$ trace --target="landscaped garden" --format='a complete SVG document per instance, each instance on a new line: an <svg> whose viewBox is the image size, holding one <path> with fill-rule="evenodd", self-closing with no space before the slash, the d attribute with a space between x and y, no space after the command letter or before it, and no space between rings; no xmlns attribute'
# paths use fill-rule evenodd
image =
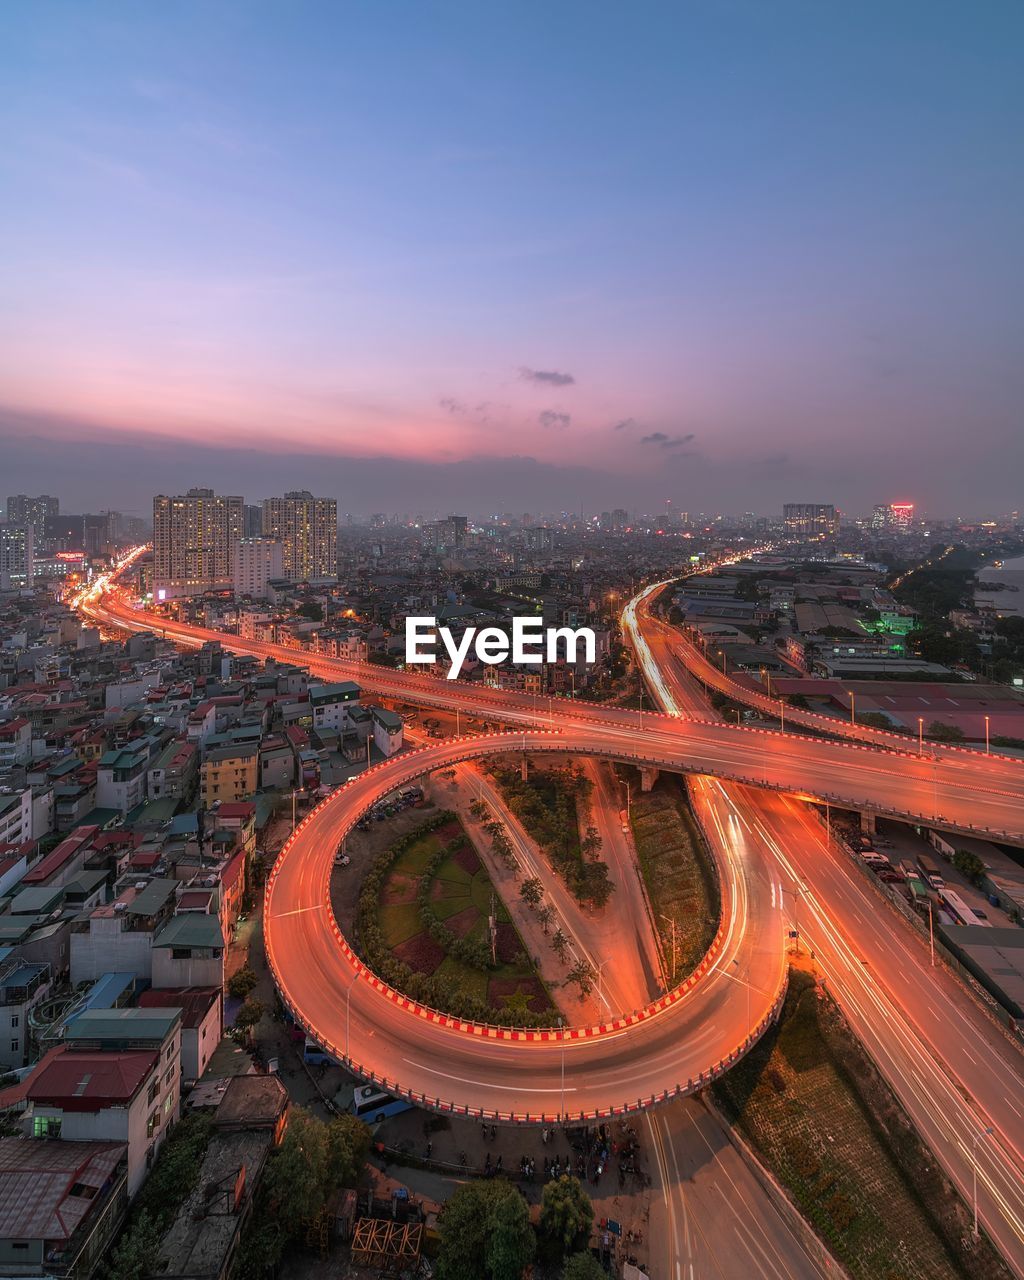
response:
<svg viewBox="0 0 1024 1280"><path fill-rule="evenodd" d="M516 929L456 814L442 811L377 857L364 883L359 902L358 937L368 963L384 979L413 998L462 1017L509 1025L551 1025L556 1012ZM493 913L495 924L493 938L489 923Z"/></svg>

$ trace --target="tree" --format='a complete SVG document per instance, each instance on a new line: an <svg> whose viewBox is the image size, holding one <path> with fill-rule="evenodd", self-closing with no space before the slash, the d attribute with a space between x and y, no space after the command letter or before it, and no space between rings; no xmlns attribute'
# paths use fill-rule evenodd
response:
<svg viewBox="0 0 1024 1280"><path fill-rule="evenodd" d="M600 860L583 864L579 871L577 881L577 895L580 900L590 901L595 907L601 907L606 904L611 894L613 886L610 880L607 864Z"/></svg>
<svg viewBox="0 0 1024 1280"><path fill-rule="evenodd" d="M489 1181L464 1183L446 1201L438 1217L441 1240L438 1258L438 1275L441 1280L518 1280L535 1251L535 1236L529 1221L528 1210L519 1192L505 1179L497 1178Z"/></svg>
<svg viewBox="0 0 1024 1280"><path fill-rule="evenodd" d="M520 1280L526 1267L533 1259L536 1249L536 1239L530 1222L528 1205L523 1196L513 1189L512 1195L503 1195L495 1204L490 1215L486 1261L492 1280Z"/></svg>
<svg viewBox="0 0 1024 1280"><path fill-rule="evenodd" d="M554 919L555 915L554 909L550 904L546 904L538 910L538 920L542 925L545 935L548 933L549 927Z"/></svg>
<svg viewBox="0 0 1024 1280"><path fill-rule="evenodd" d="M560 926L553 936L551 942L552 947L559 959L564 963L567 957L569 944L568 939Z"/></svg>
<svg viewBox="0 0 1024 1280"><path fill-rule="evenodd" d="M588 826L584 837L580 843L581 852L584 857L592 858L597 856L603 846L603 840L598 830L594 825Z"/></svg>
<svg viewBox="0 0 1024 1280"><path fill-rule="evenodd" d="M593 1206L577 1177L563 1175L556 1180L550 1181L545 1185L542 1196L540 1220L540 1234L552 1259L560 1259L587 1246L594 1217Z"/></svg>
<svg viewBox="0 0 1024 1280"><path fill-rule="evenodd" d="M131 1225L122 1235L112 1251L106 1270L107 1280L141 1280L142 1276L153 1273L160 1244L162 1231L144 1209L133 1221Z"/></svg>
<svg viewBox="0 0 1024 1280"><path fill-rule="evenodd" d="M469 809L472 816L478 820L482 820L488 815L488 808L480 799L473 799L469 805Z"/></svg>
<svg viewBox="0 0 1024 1280"><path fill-rule="evenodd" d="M943 742L964 742L965 735L959 726L936 720L931 722L926 731L926 736L933 740Z"/></svg>
<svg viewBox="0 0 1024 1280"><path fill-rule="evenodd" d="M323 1206L328 1191L332 1155L327 1126L302 1107L292 1106L289 1115L288 1126L281 1144L272 1154L266 1166L261 1187L261 1197L286 1236L295 1236L302 1228L304 1219L315 1216Z"/></svg>
<svg viewBox="0 0 1024 1280"><path fill-rule="evenodd" d="M324 617L323 608L317 601L308 601L300 605L296 612L301 616L312 621L322 621Z"/></svg>
<svg viewBox="0 0 1024 1280"><path fill-rule="evenodd" d="M256 973L249 967L243 967L237 971L229 978L227 986L228 994L235 998L245 999L256 986L258 981Z"/></svg>
<svg viewBox="0 0 1024 1280"><path fill-rule="evenodd" d="M985 876L986 870L985 864L977 854L969 850L959 848L955 853L953 859L953 865L969 880L977 886Z"/></svg>
<svg viewBox="0 0 1024 1280"><path fill-rule="evenodd" d="M585 997L591 992L595 975L595 971L587 961L581 958L573 965L567 976L567 980L578 985L581 999Z"/></svg>
<svg viewBox="0 0 1024 1280"><path fill-rule="evenodd" d="M265 1005L260 1001L250 997L246 999L244 1003L235 1016L234 1027L242 1031L248 1031L260 1021L265 1012Z"/></svg>
<svg viewBox="0 0 1024 1280"><path fill-rule="evenodd" d="M883 730L893 731L894 727L892 723L884 713L869 711L861 714L857 717L858 723L865 726Z"/></svg>
<svg viewBox="0 0 1024 1280"><path fill-rule="evenodd" d="M329 1159L329 1186L352 1186L356 1184L364 1167L371 1143L370 1130L364 1122L347 1113L341 1113L327 1123L327 1135Z"/></svg>
<svg viewBox="0 0 1024 1280"><path fill-rule="evenodd" d="M528 906L537 907L543 898L543 882L537 877L529 877L520 887L520 896Z"/></svg>
<svg viewBox="0 0 1024 1280"><path fill-rule="evenodd" d="M572 1255L568 1258L562 1273L562 1280L607 1280L607 1273L594 1256L586 1252L579 1252Z"/></svg>

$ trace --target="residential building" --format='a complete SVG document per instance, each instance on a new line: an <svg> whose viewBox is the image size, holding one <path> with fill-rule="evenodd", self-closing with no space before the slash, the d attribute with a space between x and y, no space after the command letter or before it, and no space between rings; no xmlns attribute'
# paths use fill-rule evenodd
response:
<svg viewBox="0 0 1024 1280"><path fill-rule="evenodd" d="M284 577L284 545L278 538L260 537L242 537L239 542L233 578L234 596L261 599L269 598L269 582Z"/></svg>
<svg viewBox="0 0 1024 1280"><path fill-rule="evenodd" d="M308 693L312 714L312 723L314 730L329 730L342 735L349 729L351 712L359 707L360 687L352 682L337 682L339 683L310 685Z"/></svg>
<svg viewBox="0 0 1024 1280"><path fill-rule="evenodd" d="M253 795L258 790L259 749L258 745L239 744L213 748L209 750L201 766L200 779L202 802L206 808L212 808L217 801L234 802L244 800Z"/></svg>
<svg viewBox="0 0 1024 1280"><path fill-rule="evenodd" d="M0 724L0 774L18 765L28 763L32 755L32 730L30 721L22 716Z"/></svg>
<svg viewBox="0 0 1024 1280"><path fill-rule="evenodd" d="M403 748L403 721L397 713L378 707L373 707L371 710L374 744L383 756L389 757Z"/></svg>
<svg viewBox="0 0 1024 1280"><path fill-rule="evenodd" d="M26 1137L0 1137L0 1273L9 1277L63 1276L73 1280L88 1280L106 1255L122 1223L128 1204L128 1149L126 1143L81 1141L38 1142Z"/></svg>
<svg viewBox="0 0 1024 1280"><path fill-rule="evenodd" d="M47 532L46 523L48 518L56 518L59 514L59 499L48 495L42 495L35 497L22 494L7 496L5 516L7 523L18 525L27 525L31 527L37 549L41 553L46 543Z"/></svg>
<svg viewBox="0 0 1024 1280"><path fill-rule="evenodd" d="M49 964L27 962L15 954L0 960L0 1069L6 1071L23 1067L28 1060L29 1038L28 1016L31 1009L48 995L51 984L51 973Z"/></svg>
<svg viewBox="0 0 1024 1280"><path fill-rule="evenodd" d="M27 524L15 524L9 521L0 525L0 590L7 591L31 586L34 574L34 543L32 526Z"/></svg>
<svg viewBox="0 0 1024 1280"><path fill-rule="evenodd" d="M106 752L100 759L97 769L96 804L100 809L114 809L123 814L127 813L146 799L147 768L149 761L146 750L125 749Z"/></svg>
<svg viewBox="0 0 1024 1280"><path fill-rule="evenodd" d="M24 843L32 839L32 791L30 786L18 789L0 788L0 845L15 845Z"/></svg>
<svg viewBox="0 0 1024 1280"><path fill-rule="evenodd" d="M202 1076L223 1034L223 1001L220 986L190 987L179 989L159 989L154 987L142 992L139 998L139 1008L177 1009L181 1010L181 1077L184 1082L195 1082Z"/></svg>
<svg viewBox="0 0 1024 1280"><path fill-rule="evenodd" d="M154 988L182 988L191 986L222 987L224 978L224 940L219 915L199 912L187 912L173 917L153 939L152 981Z"/></svg>
<svg viewBox="0 0 1024 1280"><path fill-rule="evenodd" d="M279 540L283 548L284 575L289 581L299 582L337 579L337 504L335 499L315 498L309 491L293 491L280 498L264 499L262 532L264 537Z"/></svg>
<svg viewBox="0 0 1024 1280"><path fill-rule="evenodd" d="M177 740L168 744L164 749L149 765L147 772L147 796L150 800L168 797L180 800L187 799L192 793L198 773L198 754L195 744L185 741Z"/></svg>
<svg viewBox="0 0 1024 1280"><path fill-rule="evenodd" d="M63 1141L108 1141L127 1145L129 1197L138 1190L160 1146L179 1115L181 1072L181 1014L179 1009L125 1008L108 1010L86 1009L67 1024L63 1044L46 1054L25 1082L25 1109L22 1120L26 1138L59 1138Z"/></svg>
<svg viewBox="0 0 1024 1280"><path fill-rule="evenodd" d="M72 983L95 980L110 971L129 972L138 978L152 979L152 951L154 935L172 915L178 886L174 880L154 878L117 885L113 902L93 908L86 918L77 922L70 938L70 970Z"/></svg>
<svg viewBox="0 0 1024 1280"><path fill-rule="evenodd" d="M835 506L831 504L801 503L790 503L783 506L783 522L788 535L796 537L812 537L833 536L839 532L839 517Z"/></svg>
<svg viewBox="0 0 1024 1280"><path fill-rule="evenodd" d="M221 496L208 489L196 488L183 495L172 496L160 495L154 498L153 589L158 599L201 594L206 591L230 589L244 520L243 499L239 496Z"/></svg>

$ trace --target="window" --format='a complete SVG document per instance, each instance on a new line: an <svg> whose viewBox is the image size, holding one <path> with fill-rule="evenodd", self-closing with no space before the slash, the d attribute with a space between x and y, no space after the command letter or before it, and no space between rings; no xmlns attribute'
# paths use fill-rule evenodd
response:
<svg viewBox="0 0 1024 1280"><path fill-rule="evenodd" d="M18 1028L20 1023L20 1015L16 1014L11 1014L11 1025L12 1029Z"/></svg>
<svg viewBox="0 0 1024 1280"><path fill-rule="evenodd" d="M34 1116L33 1121L33 1138L60 1138L62 1121L60 1117L44 1116Z"/></svg>
<svg viewBox="0 0 1024 1280"><path fill-rule="evenodd" d="M10 1043L11 1047L11 1052L14 1053L20 1052L20 1041L16 1039L12 1039Z"/></svg>

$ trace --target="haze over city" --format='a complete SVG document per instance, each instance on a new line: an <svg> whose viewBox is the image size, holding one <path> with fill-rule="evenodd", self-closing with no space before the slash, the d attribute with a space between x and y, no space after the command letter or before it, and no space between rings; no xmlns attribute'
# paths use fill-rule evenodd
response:
<svg viewBox="0 0 1024 1280"><path fill-rule="evenodd" d="M911 497L930 515L984 515L1018 507L1024 443L1021 421L1022 84L1018 58L1024 15L1014 3L986 5L984 23L965 6L916 3L842 8L799 3L648 6L639 14L584 3L500 13L489 6L195 5L33 4L0 15L0 60L5 86L2 221L6 266L0 325L0 445L8 490L60 492L82 509L113 505L146 514L156 475L169 493L198 482L253 495L299 485L337 493L341 510L592 510L610 506L775 511L787 500L829 500L856 516L880 499Z"/></svg>

